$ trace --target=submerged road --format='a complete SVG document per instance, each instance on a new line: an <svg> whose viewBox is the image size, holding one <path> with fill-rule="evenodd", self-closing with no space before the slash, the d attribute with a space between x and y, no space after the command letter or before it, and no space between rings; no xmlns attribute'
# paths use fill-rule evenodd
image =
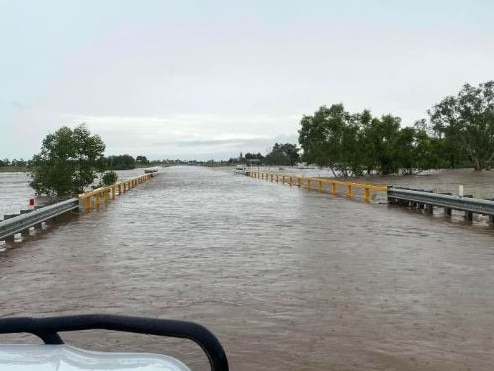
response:
<svg viewBox="0 0 494 371"><path fill-rule="evenodd" d="M0 253L0 316L48 315L86 313L111 313L191 320L207 326L224 344L233 370L491 370L494 363L494 309L494 228L486 225L475 225L445 218L441 215L426 216L381 204L370 204L231 174L231 169L212 169L190 166L163 169L158 176L95 211L74 216ZM99 332L67 336L77 345L93 349L163 351L186 360L195 370L207 369L207 362L195 345L182 341L167 341ZM23 188L14 184L25 180L20 176L0 174L1 186L10 189L8 199L25 197ZM7 209L5 197L0 199L0 209ZM408 182L428 182L424 177L416 181L409 177Z"/></svg>

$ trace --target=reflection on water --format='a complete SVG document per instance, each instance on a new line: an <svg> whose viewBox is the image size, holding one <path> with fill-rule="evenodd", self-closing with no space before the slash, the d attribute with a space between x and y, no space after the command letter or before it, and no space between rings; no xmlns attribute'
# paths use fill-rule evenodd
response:
<svg viewBox="0 0 494 371"><path fill-rule="evenodd" d="M196 167L175 167L162 170L160 175L95 211L75 216L34 236L0 254L0 315L39 315L102 312L193 320L209 327L224 343L233 370L394 370L436 370L491 369L494 319L493 304L494 257L492 228L486 225L451 222L441 216L418 215L381 204L369 204L232 174L230 169L211 169ZM167 342L141 337L89 332L81 336L69 335L76 344L95 349L122 349L162 351L184 358L196 369L205 369L205 361L196 347L184 342ZM410 177L408 183L423 182L421 177Z"/></svg>

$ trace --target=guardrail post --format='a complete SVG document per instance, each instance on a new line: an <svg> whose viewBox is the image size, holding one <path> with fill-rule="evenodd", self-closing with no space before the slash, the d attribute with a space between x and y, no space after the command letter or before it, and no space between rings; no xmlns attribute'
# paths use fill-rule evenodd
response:
<svg viewBox="0 0 494 371"><path fill-rule="evenodd" d="M13 235L5 238L5 242L15 242L15 235ZM19 214L8 214L4 215L4 220L10 219L15 217Z"/></svg>
<svg viewBox="0 0 494 371"><path fill-rule="evenodd" d="M100 194L98 191L95 195L96 204L96 208L98 208L100 206L101 202L100 198Z"/></svg>
<svg viewBox="0 0 494 371"><path fill-rule="evenodd" d="M347 186L347 196L348 198L352 198L353 193L352 192L352 185L349 183Z"/></svg>
<svg viewBox="0 0 494 371"><path fill-rule="evenodd" d="M116 186L117 185L113 184L111 189L112 195L112 199L115 199L116 195Z"/></svg>
<svg viewBox="0 0 494 371"><path fill-rule="evenodd" d="M318 183L318 191L321 192L322 192L323 188L322 184L323 185L322 179L321 181L319 178Z"/></svg>
<svg viewBox="0 0 494 371"><path fill-rule="evenodd" d="M309 192L312 188L311 183L311 179L309 178L307 178L307 190L309 190Z"/></svg>
<svg viewBox="0 0 494 371"><path fill-rule="evenodd" d="M301 177L299 176L297 177L298 183L298 187L301 187Z"/></svg>
<svg viewBox="0 0 494 371"><path fill-rule="evenodd" d="M21 231L20 233L23 234L29 235L30 233L30 228L28 228L26 229ZM31 211L33 210L20 210L20 214L26 214L30 212Z"/></svg>
<svg viewBox="0 0 494 371"><path fill-rule="evenodd" d="M466 210L465 213L465 219L468 221L473 221L473 212ZM473 195L469 194L470 195L463 195L464 198L473 198Z"/></svg>
<svg viewBox="0 0 494 371"><path fill-rule="evenodd" d="M109 200L109 188L107 187L106 186L103 192L104 193L104 197L105 201Z"/></svg>
<svg viewBox="0 0 494 371"><path fill-rule="evenodd" d="M336 183L334 182L332 182L332 189L331 193L334 195L338 194L337 193L337 190Z"/></svg>
<svg viewBox="0 0 494 371"><path fill-rule="evenodd" d="M370 189L369 187L365 187L364 192L364 199L366 202L370 202Z"/></svg>
<svg viewBox="0 0 494 371"><path fill-rule="evenodd" d="M289 179L289 184L291 187L293 182L292 181L292 177L290 174Z"/></svg>
<svg viewBox="0 0 494 371"><path fill-rule="evenodd" d="M91 209L91 197L86 197L85 200L85 207L87 211L90 211Z"/></svg>

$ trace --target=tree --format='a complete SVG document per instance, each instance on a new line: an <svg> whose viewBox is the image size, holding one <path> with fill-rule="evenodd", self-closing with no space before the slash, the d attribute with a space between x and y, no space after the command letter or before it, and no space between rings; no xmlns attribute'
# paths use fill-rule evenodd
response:
<svg viewBox="0 0 494 371"><path fill-rule="evenodd" d="M138 155L136 158L136 163L140 165L145 165L149 164L149 161L146 156Z"/></svg>
<svg viewBox="0 0 494 371"><path fill-rule="evenodd" d="M307 162L329 167L334 171L343 158L341 154L344 129L348 115L344 110L343 104L333 104L330 108L323 106L311 116L304 116L301 121L301 128L299 131L299 142L303 150L303 154L302 159Z"/></svg>
<svg viewBox="0 0 494 371"><path fill-rule="evenodd" d="M266 161L271 164L292 166L298 161L299 157L298 153L299 149L295 144L285 143L287 144L281 144L275 143L270 153L266 155Z"/></svg>
<svg viewBox="0 0 494 371"><path fill-rule="evenodd" d="M473 87L469 84L465 84L456 97L450 96L445 98L438 104L428 111L431 127L438 137L445 138L449 145L454 143L459 149L465 153L474 165L475 170L481 170L487 167L494 158L494 81L490 81L485 83L480 83L478 87Z"/></svg>
<svg viewBox="0 0 494 371"><path fill-rule="evenodd" d="M397 156L398 149L397 143L400 127L400 118L389 115L385 115L380 118L373 118L365 127L362 141L366 151L368 167L368 172L374 169L385 175L397 172L400 167Z"/></svg>
<svg viewBox="0 0 494 371"><path fill-rule="evenodd" d="M115 171L111 170L104 173L101 179L104 186L108 186L112 185L117 182L118 178L118 174Z"/></svg>
<svg viewBox="0 0 494 371"><path fill-rule="evenodd" d="M80 193L97 178L97 171L103 170L104 164L103 152L106 146L98 135L92 135L85 125L81 124L74 129L67 127L62 127L52 134L48 134L42 142L41 152L33 157L32 164L30 186L39 194L64 196Z"/></svg>
<svg viewBox="0 0 494 371"><path fill-rule="evenodd" d="M136 166L136 160L130 155L126 154L124 155L114 156L110 156L106 158L107 166L112 170L125 170L134 169Z"/></svg>

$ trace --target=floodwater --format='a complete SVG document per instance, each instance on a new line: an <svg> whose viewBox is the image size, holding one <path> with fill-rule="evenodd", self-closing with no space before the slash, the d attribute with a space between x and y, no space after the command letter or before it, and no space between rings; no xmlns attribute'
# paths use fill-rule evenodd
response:
<svg viewBox="0 0 494 371"><path fill-rule="evenodd" d="M0 316L51 315L85 313L110 313L190 320L203 324L216 334L225 347L232 370L492 370L494 362L494 228L483 221L468 223L458 217L448 218L441 214L427 215L376 202L371 204L257 179L232 174L231 169L213 169L190 166L161 169L159 175L89 213L82 212L10 245L4 245L0 257ZM187 341L168 341L140 336L91 331L66 336L73 344L92 349L162 351L185 360L195 370L207 369L207 363L197 346ZM373 183L398 184L454 192L458 184L465 184L465 192L490 197L493 172L452 171L424 176L372 179ZM0 211L14 212L24 207L32 192L26 187L24 174L0 174Z"/></svg>

